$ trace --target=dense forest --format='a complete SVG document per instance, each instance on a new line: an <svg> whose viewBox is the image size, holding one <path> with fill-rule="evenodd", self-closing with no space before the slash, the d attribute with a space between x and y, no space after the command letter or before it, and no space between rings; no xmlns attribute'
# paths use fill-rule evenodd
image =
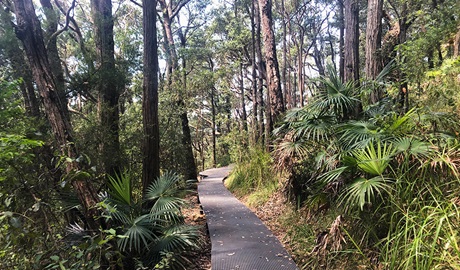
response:
<svg viewBox="0 0 460 270"><path fill-rule="evenodd" d="M460 140L460 2L456 0L233 0L226 1L188 0L0 0L0 269L187 269L190 251L200 248L198 228L186 223L181 210L186 203L185 194L194 191L198 171L236 163L228 187L257 207L280 195L286 206L277 222L299 267L307 269L460 269Z"/></svg>

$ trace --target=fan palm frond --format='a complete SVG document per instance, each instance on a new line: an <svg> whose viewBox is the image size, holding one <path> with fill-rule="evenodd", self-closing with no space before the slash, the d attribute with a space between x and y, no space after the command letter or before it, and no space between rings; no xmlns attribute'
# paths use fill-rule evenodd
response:
<svg viewBox="0 0 460 270"><path fill-rule="evenodd" d="M155 249L160 250L168 251L179 250L186 250L192 248L197 248L197 241L200 235L197 227L188 225L174 225L164 230L161 239L160 237L156 243L155 241Z"/></svg>
<svg viewBox="0 0 460 270"><path fill-rule="evenodd" d="M119 202L123 203L121 204L131 205L132 201L131 200L131 182L130 175L126 172L121 173L123 174L115 174L115 176L108 175L108 182L107 182L109 189L108 191L112 198Z"/></svg>
<svg viewBox="0 0 460 270"><path fill-rule="evenodd" d="M355 91L353 83L343 83L340 79L333 65L327 65L328 73L327 77L324 76L318 79L324 87L320 88L312 107L316 108L322 112L330 110L338 117L342 117L348 112L354 109L360 100L353 96Z"/></svg>
<svg viewBox="0 0 460 270"><path fill-rule="evenodd" d="M315 141L327 140L331 133L333 127L335 123L335 118L331 116L325 115L310 115L310 117L297 122L291 124L291 128L294 130L297 137L301 137L306 140L317 140Z"/></svg>
<svg viewBox="0 0 460 270"><path fill-rule="evenodd" d="M392 142L398 154L399 153L407 153L414 156L418 158L428 158L431 154L433 151L432 145L428 143L417 139L415 138L404 137L402 138L397 138Z"/></svg>
<svg viewBox="0 0 460 270"><path fill-rule="evenodd" d="M384 82L386 77L393 72L397 67L396 62L393 58L382 70L377 76L375 79L375 81L379 83L383 83Z"/></svg>
<svg viewBox="0 0 460 270"><path fill-rule="evenodd" d="M159 238L155 232L154 226L159 223L152 222L150 214L146 214L130 220L131 221L129 224L125 224L125 231L121 237L118 241L118 245L121 251L124 252L134 251L138 253L142 253L147 247L148 249L150 245L155 239ZM161 228L157 228L158 232Z"/></svg>
<svg viewBox="0 0 460 270"><path fill-rule="evenodd" d="M200 233L196 226L184 225L174 225L164 229L162 235L154 242L152 244L145 257L148 258L145 265L151 265L156 263L162 259L166 260L168 265L168 269L187 269L186 266L190 264L187 258L181 255L185 252L193 250L198 248L198 242ZM165 256L172 255L172 258L165 258Z"/></svg>
<svg viewBox="0 0 460 270"><path fill-rule="evenodd" d="M388 166L393 156L396 152L395 148L389 143L382 143L379 141L377 141L376 145L370 142L365 149L357 149L351 152L357 162L358 167L362 170L367 173L375 176L382 175Z"/></svg>
<svg viewBox="0 0 460 270"><path fill-rule="evenodd" d="M177 186L179 184L180 178L176 173L171 172L167 172L162 175L148 187L145 196L145 200L155 200L161 197L168 196L174 196L179 194Z"/></svg>
<svg viewBox="0 0 460 270"><path fill-rule="evenodd" d="M339 141L340 145L345 149L359 148L363 148L371 142L384 136L379 128L379 127L368 121L350 121L346 123L341 125L337 129L339 136L340 134Z"/></svg>
<svg viewBox="0 0 460 270"><path fill-rule="evenodd" d="M391 189L391 186L389 185L390 179L385 178L381 176L377 176L370 179L362 178L358 178L350 185L346 189L343 193L341 200L341 204L349 206L354 206L359 205L361 212L364 208L364 205L372 203L376 196L382 197L384 193L388 193Z"/></svg>
<svg viewBox="0 0 460 270"><path fill-rule="evenodd" d="M147 188L144 200L153 202L153 205L149 212L153 214L160 213L167 213L169 209L172 214L176 210L178 210L184 205L186 201L178 197L181 190L177 187L180 181L180 177L176 174L171 172L167 172L161 176ZM173 215L168 216L172 219Z"/></svg>
<svg viewBox="0 0 460 270"><path fill-rule="evenodd" d="M327 172L323 174L318 179L326 184L336 181L341 175L349 169L348 167L344 166L343 166Z"/></svg>

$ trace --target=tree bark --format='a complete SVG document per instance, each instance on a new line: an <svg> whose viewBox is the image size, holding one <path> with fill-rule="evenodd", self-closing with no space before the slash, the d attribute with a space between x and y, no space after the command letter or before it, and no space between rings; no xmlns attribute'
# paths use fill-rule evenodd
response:
<svg viewBox="0 0 460 270"><path fill-rule="evenodd" d="M46 48L48 55L49 62L54 76L58 94L63 104L62 108L64 113L69 114L67 106L68 100L65 89L65 80L60 57L57 44L57 36L52 35L57 32L58 26L59 18L57 14L50 1L51 0L39 0L42 6L47 20L47 25L45 33Z"/></svg>
<svg viewBox="0 0 460 270"><path fill-rule="evenodd" d="M102 159L104 170L107 174L119 173L121 164L119 158L120 154L119 135L119 109L118 107L119 93L117 82L117 71L115 66L114 51L114 43L112 5L111 0L91 0L91 10L94 27L98 67L98 94L99 116L102 129L101 145Z"/></svg>
<svg viewBox="0 0 460 270"><path fill-rule="evenodd" d="M282 84L282 88L284 95L284 101L285 107L289 109L290 104L289 99L290 101L290 89L288 89L287 84L287 53L288 49L287 44L287 23L286 21L288 16L286 16L285 4L285 0L281 0L281 9L282 27L283 39L282 46L283 54L282 63L283 61L282 68L281 76Z"/></svg>
<svg viewBox="0 0 460 270"><path fill-rule="evenodd" d="M265 66L262 55L261 32L261 22L259 4L258 0L253 0L254 5L255 17L254 15L256 30L256 38L255 36L256 45L255 43L257 57L258 77L257 85L258 89L257 88L258 95L257 93L258 99L257 99L259 110L259 138L265 140L264 136L265 132L265 124L264 119L265 115L264 113L266 110L263 95L263 78L266 77L266 71Z"/></svg>
<svg viewBox="0 0 460 270"><path fill-rule="evenodd" d="M344 81L347 82L353 81L357 84L359 81L359 15L358 0L344 0L344 13L345 17L344 21L345 25L344 55Z"/></svg>
<svg viewBox="0 0 460 270"><path fill-rule="evenodd" d="M342 81L344 81L344 71L345 67L344 60L344 34L345 30L344 17L344 0L338 0L338 10L339 30L339 74Z"/></svg>
<svg viewBox="0 0 460 270"><path fill-rule="evenodd" d="M181 6L179 5L173 9L172 2L167 3L166 0L158 0L162 10L163 25L165 34L165 38L167 46L167 52L168 64L170 65L171 69L168 80L168 86L171 91L176 82L179 83L179 79L176 74L179 70L179 66L175 43L173 35L172 26L173 20ZM186 179L196 179L197 173L197 169L193 153L192 143L187 111L186 105L181 94L187 89L178 89L177 101L176 103L180 112L179 116L181 121L182 133L181 141L184 148L185 157L183 166L184 170L184 175ZM181 4L188 2L186 1Z"/></svg>
<svg viewBox="0 0 460 270"><path fill-rule="evenodd" d="M272 0L259 0L259 6L261 17L261 24L263 39L264 51L267 75L267 85L270 108L270 114L272 119L269 126L266 130L271 132L273 129L273 124L285 110L282 91L281 87L279 67L276 53L276 49L272 15Z"/></svg>
<svg viewBox="0 0 460 270"><path fill-rule="evenodd" d="M158 107L158 72L159 66L158 62L156 16L156 0L143 0L143 32L144 42L143 71L144 75L143 82L143 128L144 132L143 155L143 162L142 183L144 194L146 190L160 175L160 141L159 130Z"/></svg>
<svg viewBox="0 0 460 270"><path fill-rule="evenodd" d="M26 62L24 52L20 49L18 41L15 37L14 39L8 40L8 44L4 47L5 55L10 61L13 72L14 79L18 80L23 79L19 86L21 90L23 96L25 109L28 116L36 117L40 116L39 106L39 102L36 96L34 87L33 82L32 73L29 66ZM3 23L10 23L11 18L9 15L8 21ZM10 31L13 29L7 29Z"/></svg>
<svg viewBox="0 0 460 270"><path fill-rule="evenodd" d="M305 105L304 98L304 88L303 61L303 53L304 35L302 30L300 30L299 37L299 42L297 50L297 72L299 95L299 99L301 109Z"/></svg>
<svg viewBox="0 0 460 270"><path fill-rule="evenodd" d="M213 167L216 167L217 162L216 159L217 153L216 155L217 150L216 135L216 114L215 95L215 89L214 85L211 89L211 103L212 123L212 162Z"/></svg>
<svg viewBox="0 0 460 270"><path fill-rule="evenodd" d="M62 103L58 94L56 85L48 58L44 43L42 30L33 5L32 0L14 0L16 19L17 25L16 34L22 43L27 56L32 73L43 103L46 115L49 121L55 139L59 147L62 156L76 159L79 155L73 140L73 130L67 115L63 112ZM98 196L91 183L83 174L76 174L81 169L76 161L66 162L66 170L69 180L77 195L82 206L88 228L94 233L98 231L102 221L94 219L99 215L95 205L98 203Z"/></svg>
<svg viewBox="0 0 460 270"><path fill-rule="evenodd" d="M367 79L374 80L382 70L382 63L381 59L380 54L382 35L382 26L383 0L369 0L368 3L367 19L366 40L365 53L366 57L365 64L365 72ZM381 87L376 87L373 91L370 96L370 104L374 104L383 98L383 93Z"/></svg>
<svg viewBox="0 0 460 270"><path fill-rule="evenodd" d="M244 83L243 70L243 66L242 59L240 59L240 75L239 86L241 95L241 99L242 117L242 122L243 130L247 132L248 130L247 119L247 115L245 103L245 94Z"/></svg>
<svg viewBox="0 0 460 270"><path fill-rule="evenodd" d="M251 44L252 42L251 55L252 66L251 68L252 84L252 88L253 114L253 140L255 144L259 141L260 135L259 136L258 103L258 99L257 90L258 92L257 83L257 68L256 61L257 63L256 54L256 31L255 18L256 14L254 0L251 0L251 14L250 18L251 22Z"/></svg>
<svg viewBox="0 0 460 270"><path fill-rule="evenodd" d="M454 50L453 54L454 58L456 58L460 56L460 25L457 29L457 32L454 38Z"/></svg>
<svg viewBox="0 0 460 270"><path fill-rule="evenodd" d="M402 4L402 9L400 13L400 17L398 21L399 25L398 44L404 44L407 39L407 32L411 23L408 18L409 12L407 3ZM405 79L406 75L402 70L399 73L400 86L399 87L399 106L402 113L406 113L409 109L409 99L408 94L409 96L408 84Z"/></svg>

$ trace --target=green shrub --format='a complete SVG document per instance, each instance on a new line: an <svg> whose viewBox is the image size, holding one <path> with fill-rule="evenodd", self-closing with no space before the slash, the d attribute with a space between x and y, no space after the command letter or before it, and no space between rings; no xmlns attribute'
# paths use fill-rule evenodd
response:
<svg viewBox="0 0 460 270"><path fill-rule="evenodd" d="M259 191L265 188L272 186L277 182L276 180L274 171L272 167L273 163L270 154L259 148L251 148L242 156L241 161L237 163L232 171L232 173L226 181L227 187L233 192L240 196L244 196L256 191Z"/></svg>

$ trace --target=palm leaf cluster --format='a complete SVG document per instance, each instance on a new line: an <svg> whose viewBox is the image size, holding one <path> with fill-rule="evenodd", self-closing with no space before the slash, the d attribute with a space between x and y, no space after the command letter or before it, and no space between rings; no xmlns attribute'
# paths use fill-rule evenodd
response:
<svg viewBox="0 0 460 270"><path fill-rule="evenodd" d="M144 266L154 266L162 260L166 254L173 254L170 267L183 269L186 259L181 254L197 247L199 233L196 227L185 224L180 210L186 202L180 197L184 190L181 183L180 178L177 174L168 172L159 177L147 190L142 201L134 202L130 178L128 173L113 177L109 177L108 185L109 189L108 196L104 201L107 219L117 231L117 245L120 251L124 256L136 259ZM145 205L150 206L147 210Z"/></svg>
<svg viewBox="0 0 460 270"><path fill-rule="evenodd" d="M303 204L310 208L323 209L327 206L348 215L348 236L356 249L370 249L379 254L382 262L388 262L392 269L408 269L410 265L421 265L419 269L452 268L460 267L455 257L460 251L457 233L452 230L441 228L442 223L458 227L460 220L458 213L458 196L454 191L460 187L458 168L460 164L460 145L456 131L460 121L445 113L435 113L425 108L414 108L403 114L394 110L389 97L376 104L364 107L364 111L359 116L350 114L361 98L357 93L373 90L357 89L352 85L342 83L333 68L328 68L329 75L320 79L320 85L317 93L306 107L289 111L275 133L279 138L275 150L275 161L292 174L291 181L302 181L290 185L303 188L298 192L304 200ZM385 87L384 75L391 73L392 67L386 67L376 81L363 83L364 87ZM405 260L398 260L398 254L406 254L412 258ZM446 258L450 258L447 263L443 262Z"/></svg>

